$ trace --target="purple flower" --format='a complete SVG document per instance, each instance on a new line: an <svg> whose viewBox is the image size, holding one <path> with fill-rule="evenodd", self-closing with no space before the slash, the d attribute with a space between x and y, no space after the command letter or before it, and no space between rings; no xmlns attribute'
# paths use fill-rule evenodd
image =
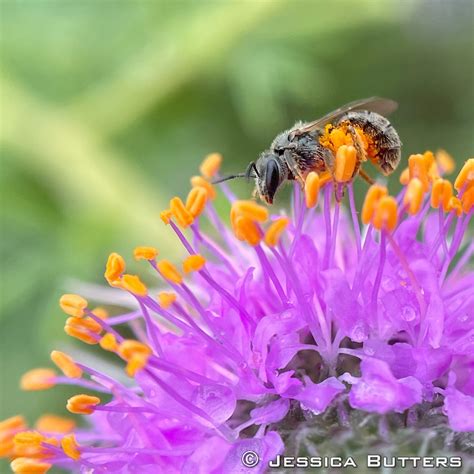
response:
<svg viewBox="0 0 474 474"><path fill-rule="evenodd" d="M474 407L474 272L469 267L474 245L466 235L473 212L474 160L468 160L455 182L456 198L451 183L440 177L434 156L429 152L409 158L410 168L401 176L407 186L393 198L378 184L369 188L361 214L364 227L360 227L351 184L347 186L349 213L334 199L332 183L324 186L325 177L312 176L303 192L295 185L291 213L268 209L250 201L238 201L224 183L220 188L232 206L230 226L219 217L212 202L216 190L202 177L195 177L186 203L175 197L161 217L175 233L185 252L181 269L167 260L158 260L154 247L137 247L134 257L146 261L160 291L157 297L137 276L125 273L125 261L117 253L109 256L105 276L113 290L88 289L88 298L116 308L129 308L121 314L109 317L103 309L90 309L88 301L78 295L64 295L59 304L69 316L65 329L68 334L88 344L98 344L124 361L126 374L83 363L55 350L51 358L64 374L38 368L22 376L22 387L27 390L46 389L59 384L74 384L83 392L67 401L69 411L89 416L87 427L74 430L67 420L47 418L29 432L20 416L0 424L0 435L10 443L4 454L16 456L11 467L18 473L33 465L37 472L46 472L52 464L76 472L202 473L263 472L269 461L285 450L279 428L298 413L310 419L348 401L352 408L377 413L402 412L422 402L426 404L443 402L447 420L454 431L474 430L470 415ZM321 205L313 209L321 185ZM346 183L335 183L341 196Z"/></svg>

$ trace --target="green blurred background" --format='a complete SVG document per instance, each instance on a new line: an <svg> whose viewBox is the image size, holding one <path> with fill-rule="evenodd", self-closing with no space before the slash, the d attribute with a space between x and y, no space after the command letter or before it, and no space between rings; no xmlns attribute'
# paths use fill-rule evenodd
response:
<svg viewBox="0 0 474 474"><path fill-rule="evenodd" d="M473 153L474 66L473 35L473 2L424 0L372 1L170 1L37 1L2 1L1 6L1 240L2 264L0 337L1 379L0 418L21 412L31 420L43 411L65 414L64 401L70 390L22 393L18 388L19 375L33 367L46 364L52 347L80 347L63 334L63 317L57 306L58 295L71 288L69 278L102 283L103 265L110 250L129 256L135 244L155 245L164 253L177 253L170 234L157 217L172 195L187 193L189 175L195 174L202 156L215 150L225 154L225 172L239 172L269 144L275 134L299 119L312 120L350 100L375 95L388 96L401 104L393 119L404 144L404 154L445 147L460 163ZM231 184L243 197L251 193L251 185L235 183ZM365 184L359 184L359 198Z"/></svg>

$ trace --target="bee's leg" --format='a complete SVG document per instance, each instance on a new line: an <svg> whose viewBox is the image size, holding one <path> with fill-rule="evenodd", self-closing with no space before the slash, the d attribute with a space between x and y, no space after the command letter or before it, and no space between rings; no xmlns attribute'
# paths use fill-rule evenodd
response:
<svg viewBox="0 0 474 474"><path fill-rule="evenodd" d="M299 182L302 188L304 188L305 183L305 179L304 178L301 174L299 170L298 166L292 155L291 151L287 150L284 153L284 159L289 169L295 178L295 180Z"/></svg>
<svg viewBox="0 0 474 474"><path fill-rule="evenodd" d="M364 148L359 136L356 132L353 126L349 123L348 129L357 152L357 161L354 170L352 178L358 174L370 185L374 184L374 180L361 168L361 164L367 160L367 156L365 152Z"/></svg>
<svg viewBox="0 0 474 474"><path fill-rule="evenodd" d="M369 185L373 185L375 182L361 167L359 170L359 174Z"/></svg>

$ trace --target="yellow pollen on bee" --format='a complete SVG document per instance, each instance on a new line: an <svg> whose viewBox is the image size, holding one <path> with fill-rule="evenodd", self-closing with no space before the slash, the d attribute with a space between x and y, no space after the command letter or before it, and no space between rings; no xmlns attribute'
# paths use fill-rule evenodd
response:
<svg viewBox="0 0 474 474"><path fill-rule="evenodd" d="M463 194L461 198L462 207L464 212L466 213L470 212L473 207L474 207L474 186L472 186L466 190Z"/></svg>
<svg viewBox="0 0 474 474"><path fill-rule="evenodd" d="M114 352L118 350L118 344L115 335L111 333L107 333L99 340L99 344L101 348L105 350L110 352Z"/></svg>
<svg viewBox="0 0 474 474"><path fill-rule="evenodd" d="M76 425L75 421L69 418L66 418L54 415L43 415L35 422L35 428L40 431L48 433L59 433L63 434L73 431Z"/></svg>
<svg viewBox="0 0 474 474"><path fill-rule="evenodd" d="M174 217L176 218L178 222L181 227L185 228L192 224L194 220L193 216L185 206L182 200L178 197L175 197L170 200L170 208L172 212Z"/></svg>
<svg viewBox="0 0 474 474"><path fill-rule="evenodd" d="M186 207L195 219L197 217L203 212L208 198L208 194L206 189L201 186L197 186L192 188L188 195L186 202Z"/></svg>
<svg viewBox="0 0 474 474"><path fill-rule="evenodd" d="M434 208L439 208L440 204L446 213L448 210L450 200L453 194L452 184L448 181L444 179L440 178L435 180L432 187L431 198L431 206Z"/></svg>
<svg viewBox="0 0 474 474"><path fill-rule="evenodd" d="M258 204L254 201L248 200L238 200L233 203L232 207L232 211L237 215L243 216L248 218L253 221L260 222L262 223L268 220L269 216L269 213L267 208Z"/></svg>
<svg viewBox="0 0 474 474"><path fill-rule="evenodd" d="M380 200L384 197L388 195L388 191L386 187L377 184L373 184L369 189L367 193L363 204L361 216L362 222L367 225L371 221Z"/></svg>
<svg viewBox="0 0 474 474"><path fill-rule="evenodd" d="M268 229L265 234L264 240L266 244L270 247L275 247L278 243L280 239L282 234L288 226L290 221L287 217L282 217L272 222L272 223Z"/></svg>
<svg viewBox="0 0 474 474"><path fill-rule="evenodd" d="M464 189L465 190L469 189L470 187L474 186L474 158L470 158L465 162L456 179L454 184L454 188L459 192Z"/></svg>
<svg viewBox="0 0 474 474"><path fill-rule="evenodd" d="M183 278L178 270L175 265L174 265L169 261L164 259L157 263L157 268L161 275L166 279L174 283L179 284L183 283Z"/></svg>
<svg viewBox="0 0 474 474"><path fill-rule="evenodd" d="M213 185L208 181L201 176L193 176L190 180L192 188L193 187L202 187L207 191L207 195L208 199L212 200L216 198L217 194L215 189Z"/></svg>
<svg viewBox="0 0 474 474"><path fill-rule="evenodd" d="M206 259L201 255L191 255L185 259L183 263L183 269L184 273L188 274L195 271L200 271L204 266L206 262Z"/></svg>
<svg viewBox="0 0 474 474"><path fill-rule="evenodd" d="M460 217L462 213L463 209L462 204L459 198L458 198L454 196L450 198L448 205L447 211L450 212L454 211L456 213L457 217Z"/></svg>
<svg viewBox="0 0 474 474"><path fill-rule="evenodd" d="M123 273L126 267L125 262L122 256L114 252L109 255L106 265L106 269L104 275L105 278L111 286L115 286Z"/></svg>
<svg viewBox="0 0 474 474"><path fill-rule="evenodd" d="M166 209L160 213L160 217L162 221L163 221L165 225L168 225L173 215L171 209Z"/></svg>
<svg viewBox="0 0 474 474"><path fill-rule="evenodd" d="M50 355L51 359L59 369L63 372L66 377L71 378L82 378L82 370L74 361L70 356L60 351L53 350Z"/></svg>
<svg viewBox="0 0 474 474"><path fill-rule="evenodd" d="M148 246L139 246L134 249L134 256L135 260L142 260L140 259L149 260L153 260L157 257L158 253L158 251L156 248Z"/></svg>
<svg viewBox="0 0 474 474"><path fill-rule="evenodd" d="M201 174L206 178L209 179L213 178L219 171L222 163L222 155L219 153L212 153L207 155L201 164L199 169Z"/></svg>
<svg viewBox="0 0 474 474"><path fill-rule="evenodd" d="M64 453L69 457L76 461L80 459L81 455L78 444L73 434L70 434L63 437L61 441L61 447Z"/></svg>
<svg viewBox="0 0 474 474"><path fill-rule="evenodd" d="M355 168L357 161L357 152L354 146L350 145L341 145L337 150L336 154L335 163L334 178L336 182L342 183L347 182L352 178Z"/></svg>
<svg viewBox="0 0 474 474"><path fill-rule="evenodd" d="M397 203L394 197L390 196L383 196L380 200L377 206L373 217L372 222L375 228L379 230L384 230L393 231L396 226L397 222L397 212L398 208Z"/></svg>
<svg viewBox="0 0 474 474"><path fill-rule="evenodd" d="M144 297L148 294L148 290L146 286L140 279L137 275L124 274L120 281L120 286L124 289L135 295Z"/></svg>
<svg viewBox="0 0 474 474"><path fill-rule="evenodd" d="M57 374L53 369L45 368L36 368L24 373L20 380L20 386L22 390L29 391L43 390L51 388L55 385L55 378Z"/></svg>
<svg viewBox="0 0 474 474"><path fill-rule="evenodd" d="M317 172L311 171L307 176L305 182L304 190L306 207L311 208L315 207L318 201L318 197L320 188L320 180L319 176Z"/></svg>
<svg viewBox="0 0 474 474"><path fill-rule="evenodd" d="M52 467L51 464L47 463L43 461L26 457L19 457L10 462L10 467L15 474L44 474Z"/></svg>
<svg viewBox="0 0 474 474"><path fill-rule="evenodd" d="M403 206L407 208L407 212L412 215L418 213L421 207L423 200L423 186L420 180L416 178L411 179L406 189L403 200Z"/></svg>
<svg viewBox="0 0 474 474"><path fill-rule="evenodd" d="M167 309L176 301L177 297L176 293L163 291L158 294L158 300L159 304L162 308Z"/></svg>
<svg viewBox="0 0 474 474"><path fill-rule="evenodd" d="M62 310L67 314L71 316L78 317L82 317L84 314L84 309L86 309L88 304L87 300L80 296L75 294L65 294L60 297L59 304Z"/></svg>
<svg viewBox="0 0 474 474"><path fill-rule="evenodd" d="M93 396L84 394L80 394L72 397L68 399L66 407L69 412L76 414L82 414L86 415L94 413L94 407L100 403L100 398Z"/></svg>
<svg viewBox="0 0 474 474"><path fill-rule="evenodd" d="M446 150L440 149L436 151L435 156L436 161L441 172L445 174L451 174L455 169L456 165L454 160L450 154Z"/></svg>
<svg viewBox="0 0 474 474"><path fill-rule="evenodd" d="M410 180L410 175L408 167L404 169L400 175L400 180L399 178L400 184L402 184L404 186L408 185L408 184Z"/></svg>
<svg viewBox="0 0 474 474"><path fill-rule="evenodd" d="M420 154L414 154L409 157L409 176L410 180L416 177L421 181L423 187L423 191L427 192L429 188L429 178L428 174L429 168L429 160L424 155Z"/></svg>
<svg viewBox="0 0 474 474"><path fill-rule="evenodd" d="M262 235L258 225L253 220L245 216L241 215L235 218L235 226L234 231L237 238L242 241L246 241L249 245L253 246L257 246L260 242L262 238Z"/></svg>

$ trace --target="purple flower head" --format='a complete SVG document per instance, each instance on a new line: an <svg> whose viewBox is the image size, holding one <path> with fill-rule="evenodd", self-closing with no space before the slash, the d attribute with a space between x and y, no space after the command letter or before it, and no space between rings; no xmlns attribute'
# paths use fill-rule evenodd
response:
<svg viewBox="0 0 474 474"><path fill-rule="evenodd" d="M370 187L361 210L361 228L351 185L309 173L304 191L295 185L290 213L237 199L225 183L220 189L231 206L230 225L218 216L213 204L217 191L203 176L192 178L193 187L185 203L175 196L161 216L184 248L181 266L159 257L155 247L136 247L134 257L147 263L157 291L149 289L138 276L127 274L124 258L114 252L108 259L105 276L112 290L88 289L87 299L127 311L110 317L103 309L92 309L86 299L77 295L63 295L59 304L68 317L65 332L87 344L96 344L113 354L124 371L78 362L63 352L53 351L52 360L62 372L61 376L51 369L35 369L22 377L22 387L27 390L47 389L58 384L75 384L80 393L67 401L67 410L88 417L87 427L74 429L66 419L47 417L29 432L22 417L13 417L0 425L0 435L11 444L4 454L14 456L13 471L24 473L29 466L44 473L53 465L75 472L205 473L264 472L269 461L286 449L279 428L296 416L310 419L344 403L348 409L379 413L401 413L419 404L441 404L452 430L473 431L474 383L474 272L469 267L474 248L468 225L473 214L474 160L468 160L455 182L456 196L450 183L440 176L440 166L431 152L409 158L409 168L402 174L403 190L392 198L380 184ZM208 178L217 172L215 155L201 168ZM334 198L333 184L339 197L347 189L349 212Z"/></svg>

